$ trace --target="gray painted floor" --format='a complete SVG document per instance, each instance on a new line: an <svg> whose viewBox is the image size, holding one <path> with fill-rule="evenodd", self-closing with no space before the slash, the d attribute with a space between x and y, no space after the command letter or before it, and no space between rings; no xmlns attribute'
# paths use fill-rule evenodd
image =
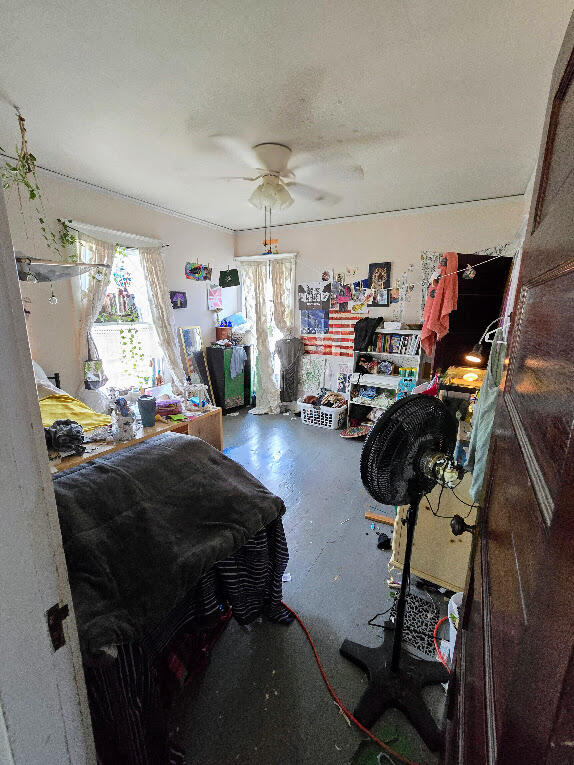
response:
<svg viewBox="0 0 574 765"><path fill-rule="evenodd" d="M364 673L341 657L338 648L346 637L374 647L380 642L381 630L366 625L370 617L389 608L392 602L386 583L389 553L376 549L377 537L363 513L370 508L385 512L384 506L375 505L361 484L359 466L362 443L340 438L339 432L308 426L289 416L252 416L243 411L236 417L224 416L224 451L284 500L288 511L283 519L290 552L289 572L293 581L284 584L284 601L300 614L312 635L328 677L343 702L351 711L366 685ZM349 763L364 736L346 722L329 695L302 630L295 622L289 627L262 622L245 631L233 621L214 650L211 663L199 687L187 689L177 701L171 718L176 740L186 749L188 762L197 765L224 765L238 763L258 765L342 765ZM422 765L436 762L401 713L392 710L386 713L373 731L385 736L395 727L398 739L391 745ZM445 692L439 685L426 690L432 710L442 712Z"/></svg>

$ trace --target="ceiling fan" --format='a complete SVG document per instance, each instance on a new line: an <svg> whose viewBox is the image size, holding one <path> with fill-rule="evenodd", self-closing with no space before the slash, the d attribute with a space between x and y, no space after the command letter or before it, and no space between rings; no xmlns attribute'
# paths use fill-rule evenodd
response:
<svg viewBox="0 0 574 765"><path fill-rule="evenodd" d="M341 200L341 196L295 179L299 178L304 180L316 177L323 181L350 182L363 180L364 174L363 169L360 165L350 162L344 164L348 157L343 156L343 162L333 164L334 159L341 160L341 156L304 154L295 155L294 167L287 166L293 159L291 148L283 144L269 142L258 144L252 147L241 139L227 136L215 136L211 139L230 156L253 168L254 174L250 176L228 177L224 180L236 181L260 182L249 198L249 203L260 209L267 208L274 210L289 207L297 197L327 205L333 205Z"/></svg>

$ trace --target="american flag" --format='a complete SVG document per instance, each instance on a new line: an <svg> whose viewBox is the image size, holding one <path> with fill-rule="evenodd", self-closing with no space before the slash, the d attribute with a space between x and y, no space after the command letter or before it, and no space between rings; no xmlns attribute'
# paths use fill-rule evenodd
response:
<svg viewBox="0 0 574 765"><path fill-rule="evenodd" d="M364 315L348 312L329 311L329 334L311 334L301 335L305 353L321 355L353 356L354 334L354 327L357 321L366 316Z"/></svg>

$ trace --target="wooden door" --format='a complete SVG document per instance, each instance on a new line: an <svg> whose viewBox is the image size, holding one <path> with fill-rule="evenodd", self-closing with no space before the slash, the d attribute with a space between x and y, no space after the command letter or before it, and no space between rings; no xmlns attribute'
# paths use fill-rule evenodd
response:
<svg viewBox="0 0 574 765"><path fill-rule="evenodd" d="M468 584L462 627L457 641L456 666L449 692L446 763L559 764L574 762L574 599L572 592L574 577L574 179L574 23L572 19L554 72L520 274L518 299L514 311L508 357L494 424L480 520L480 534L475 539L474 559Z"/></svg>
<svg viewBox="0 0 574 765"><path fill-rule="evenodd" d="M3 195L0 188L0 283L3 289L0 304L0 346L2 350L2 367L0 375L0 681L0 763L16 765L89 765L96 760L79 646L42 424L34 380L16 268ZM71 615L64 621L65 645L55 651L49 634L46 611L56 603L68 604Z"/></svg>

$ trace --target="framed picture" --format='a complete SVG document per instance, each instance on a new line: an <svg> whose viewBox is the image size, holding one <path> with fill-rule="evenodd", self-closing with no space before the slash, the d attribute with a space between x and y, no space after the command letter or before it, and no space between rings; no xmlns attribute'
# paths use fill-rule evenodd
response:
<svg viewBox="0 0 574 765"><path fill-rule="evenodd" d="M172 308L174 309L187 308L187 299L185 291L170 291L170 300L172 304Z"/></svg>
<svg viewBox="0 0 574 765"><path fill-rule="evenodd" d="M379 263L373 263L369 265L369 286L373 291L373 299L370 305L374 307L387 307L389 304L390 278L391 272L391 262L381 262Z"/></svg>

